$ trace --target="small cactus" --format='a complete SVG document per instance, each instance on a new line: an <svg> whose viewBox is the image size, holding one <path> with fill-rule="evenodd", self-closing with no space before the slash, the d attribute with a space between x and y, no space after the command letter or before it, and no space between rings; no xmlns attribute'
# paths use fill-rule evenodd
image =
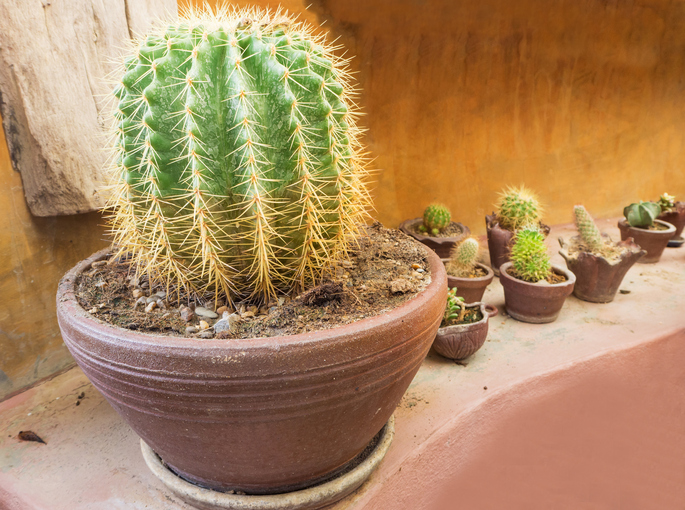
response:
<svg viewBox="0 0 685 510"><path fill-rule="evenodd" d="M453 247L447 269L451 275L459 277L468 277L472 272L476 265L480 248L478 241L474 237L470 237Z"/></svg>
<svg viewBox="0 0 685 510"><path fill-rule="evenodd" d="M496 205L497 211L497 218L500 226L510 231L515 232L527 225L539 223L542 212L542 207L534 193L523 186L518 188L510 187L500 194Z"/></svg>
<svg viewBox="0 0 685 510"><path fill-rule="evenodd" d="M512 246L510 258L515 271L523 280L534 283L546 279L551 273L551 264L545 243L545 238L543 234L537 226L529 225L518 231L515 237L515 244Z"/></svg>
<svg viewBox="0 0 685 510"><path fill-rule="evenodd" d="M583 205L578 205L574 207L575 223L582 240L589 250L594 253L601 254L605 251L605 243L598 228L590 215Z"/></svg>
<svg viewBox="0 0 685 510"><path fill-rule="evenodd" d="M462 321L466 311L466 306L464 302L464 298L456 295L457 291L456 287L448 291L445 313L443 319L443 325L450 325Z"/></svg>
<svg viewBox="0 0 685 510"><path fill-rule="evenodd" d="M624 215L629 225L636 228L648 228L654 225L654 221L661 212L661 206L654 202L645 202L641 201L638 203L634 203L624 208Z"/></svg>
<svg viewBox="0 0 685 510"><path fill-rule="evenodd" d="M675 206L675 196L671 195L667 193L663 193L660 197L658 203L661 209L661 212L670 212L674 210Z"/></svg>
<svg viewBox="0 0 685 510"><path fill-rule="evenodd" d="M425 209L423 217L423 224L420 228L421 231L430 233L435 236L442 232L451 223L451 215L449 209L443 205L434 203L430 205Z"/></svg>

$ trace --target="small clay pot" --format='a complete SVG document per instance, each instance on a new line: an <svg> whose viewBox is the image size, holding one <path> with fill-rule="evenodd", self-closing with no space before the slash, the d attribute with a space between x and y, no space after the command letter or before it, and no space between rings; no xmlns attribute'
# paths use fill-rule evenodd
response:
<svg viewBox="0 0 685 510"><path fill-rule="evenodd" d="M619 228L622 240L626 240L629 238L633 238L636 244L646 251L646 255L638 260L638 263L654 263L658 262L662 254L670 239L675 235L676 227L669 223L659 220L655 220L656 223L669 228L666 230L650 230L641 228L631 227L624 218L617 223Z"/></svg>
<svg viewBox="0 0 685 510"><path fill-rule="evenodd" d="M611 263L603 257L587 252L578 252L570 255L568 251L569 246L560 236L559 241L562 248L559 253L564 258L569 269L576 277L576 283L574 287L573 294L578 298L585 301L597 303L607 303L613 300L626 273L639 259L645 255L646 251L634 243L632 238L616 244L621 247L627 249L621 255L620 260ZM579 239L577 236L572 239Z"/></svg>
<svg viewBox="0 0 685 510"><path fill-rule="evenodd" d="M575 275L570 271L559 266L553 265L552 269L555 273L566 276L567 281L557 284L549 284L545 282L531 283L512 277L507 271L512 267L512 262L507 262L500 267L500 282L503 286L507 313L512 317L520 321L539 324L552 322L556 320L565 300L573 291L576 279Z"/></svg>
<svg viewBox="0 0 685 510"><path fill-rule="evenodd" d="M672 224L676 229L673 238L680 238L685 226L685 202L679 201L675 203L675 210L670 212L665 212L660 214L656 219Z"/></svg>
<svg viewBox="0 0 685 510"><path fill-rule="evenodd" d="M486 215L486 223L488 246L490 257L491 265L495 275L499 276L500 272L500 266L510 260L510 250L512 245L512 241L514 237L514 232L508 230L501 227L498 222L496 213L493 212L491 215ZM539 223L544 235L547 236L551 230L549 226Z"/></svg>
<svg viewBox="0 0 685 510"><path fill-rule="evenodd" d="M498 311L496 307L480 302L465 305L469 307L479 306L483 317L480 321L474 323L464 324L458 324L439 328L432 346L438 354L450 359L457 360L461 360L470 356L480 349L486 340L488 329L488 319L497 315Z"/></svg>
<svg viewBox="0 0 685 510"><path fill-rule="evenodd" d="M434 237L418 233L414 231L414 227L419 225L423 222L423 218L417 218L402 222L399 227L401 231L417 240L432 249L439 257L444 258L449 257L453 246L457 244L470 235L470 229L463 224L454 222L461 230L462 234L452 237Z"/></svg>
<svg viewBox="0 0 685 510"><path fill-rule="evenodd" d="M484 264L478 263L475 265L488 273L484 276L476 278L467 278L451 276L448 272L447 276L449 289L457 287L457 297L462 297L466 303L475 303L481 301L486 288L492 281L494 277L494 273L492 269ZM450 259L444 257L443 262L447 268Z"/></svg>

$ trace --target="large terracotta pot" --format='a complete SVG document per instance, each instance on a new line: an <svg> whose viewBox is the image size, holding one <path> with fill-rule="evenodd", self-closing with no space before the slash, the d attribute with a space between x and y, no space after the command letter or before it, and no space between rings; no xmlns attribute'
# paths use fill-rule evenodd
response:
<svg viewBox="0 0 685 510"><path fill-rule="evenodd" d="M466 303L476 303L481 301L487 287L492 281L494 277L494 273L492 269L484 264L477 263L476 266L486 271L486 275L478 278L466 278L447 275L448 285L450 289L457 287L457 297L462 297ZM442 260L446 267L449 262L449 258L443 258Z"/></svg>
<svg viewBox="0 0 685 510"><path fill-rule="evenodd" d="M483 317L480 321L468 324L458 324L439 328L433 343L433 347L437 353L447 358L455 360L462 360L472 355L481 348L485 341L487 336L489 318L496 316L498 312L496 307L481 302L477 303L466 304L467 307L479 306Z"/></svg>
<svg viewBox="0 0 685 510"><path fill-rule="evenodd" d="M490 257L491 265L495 275L499 276L501 264L502 265L510 260L510 252L514 236L513 232L503 228L499 224L496 213L490 215L486 215L486 225L488 246ZM545 236L547 236L551 230L549 226L541 223L539 224Z"/></svg>
<svg viewBox="0 0 685 510"><path fill-rule="evenodd" d="M576 279L573 273L561 267L553 265L552 270L567 277L567 281L559 284L531 283L520 280L509 275L507 271L511 268L512 262L507 262L500 267L500 282L503 286L505 298L505 306L508 314L518 320L530 323L547 323L555 321L558 316L566 298L572 293Z"/></svg>
<svg viewBox="0 0 685 510"><path fill-rule="evenodd" d="M674 236L676 228L671 224L660 220L655 220L656 223L668 228L665 230L651 230L640 228L631 227L624 218L617 223L619 228L622 240L626 240L629 238L633 238L636 244L646 251L646 255L639 259L637 263L655 263L659 261L661 256L669 241Z"/></svg>
<svg viewBox="0 0 685 510"><path fill-rule="evenodd" d="M675 228L675 232L673 238L681 238L682 233L685 226L685 202L679 201L675 203L675 211L661 213L656 219L672 224Z"/></svg>
<svg viewBox="0 0 685 510"><path fill-rule="evenodd" d="M305 487L340 471L363 450L387 422L428 352L443 315L447 284L443 263L434 253L426 249L432 280L426 290L392 311L337 328L284 337L233 340L227 339L201 340L148 334L121 329L94 318L79 305L73 291L77 275L108 254L101 252L78 264L60 282L57 298L57 314L63 338L82 370L120 415L172 470L191 481L212 489L231 489L257 494L285 492Z"/></svg>
<svg viewBox="0 0 685 510"><path fill-rule="evenodd" d="M412 237L435 251L440 258L445 258L449 257L453 246L457 244L470 235L470 229L461 223L455 223L463 231L460 235L452 237L434 237L425 235L415 232L413 227L423 223L423 218L416 218L414 219L405 221L400 224L399 229L406 234Z"/></svg>
<svg viewBox="0 0 685 510"><path fill-rule="evenodd" d="M568 250L568 246L560 236L559 241L562 248L559 253L565 260L568 268L576 277L576 282L572 293L578 298L589 302L602 303L607 303L613 300L626 273L639 259L645 255L646 251L634 243L632 238L618 243L617 245L627 250L621 254L620 260L611 263L605 258L586 252L579 252L571 255Z"/></svg>

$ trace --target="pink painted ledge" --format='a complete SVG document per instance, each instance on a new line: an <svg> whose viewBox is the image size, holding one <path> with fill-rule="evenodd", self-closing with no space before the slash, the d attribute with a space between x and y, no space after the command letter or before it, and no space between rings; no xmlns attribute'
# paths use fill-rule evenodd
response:
<svg viewBox="0 0 685 510"><path fill-rule="evenodd" d="M358 491L332 509L398 510L503 509L682 510L685 506L685 254L685 247L666 250L659 265L635 265L628 273L621 288L629 291L608 304L590 304L569 297L557 322L544 325L523 324L501 314L491 321L489 340L463 367L430 352L396 412L396 438L382 465ZM76 368L72 370L0 404L0 418L4 432L0 437L0 510L168 510L189 509L154 478L143 462L137 438ZM496 278L483 299L503 310L503 291ZM16 435L20 430L33 430L47 441L47 445L17 442ZM572 236L569 226L554 227L548 245L557 253L557 235ZM618 238L616 220L600 221L600 228ZM553 262L563 265L562 258L555 254Z"/></svg>

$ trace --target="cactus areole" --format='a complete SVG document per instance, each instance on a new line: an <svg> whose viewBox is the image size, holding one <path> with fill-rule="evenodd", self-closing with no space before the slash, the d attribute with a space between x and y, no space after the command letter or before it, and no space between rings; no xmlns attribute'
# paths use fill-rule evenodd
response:
<svg viewBox="0 0 685 510"><path fill-rule="evenodd" d="M344 61L332 54L334 49L304 25L278 12L250 10L224 10L217 13L188 11L179 22L161 27L147 35L124 61L120 80L115 89L116 100L113 172L112 229L121 253L129 253L135 265L177 292L224 293L231 299L250 297L262 301L314 284L335 258L345 254L345 247L363 221L369 203L365 180L366 172L355 118L354 93Z"/></svg>

